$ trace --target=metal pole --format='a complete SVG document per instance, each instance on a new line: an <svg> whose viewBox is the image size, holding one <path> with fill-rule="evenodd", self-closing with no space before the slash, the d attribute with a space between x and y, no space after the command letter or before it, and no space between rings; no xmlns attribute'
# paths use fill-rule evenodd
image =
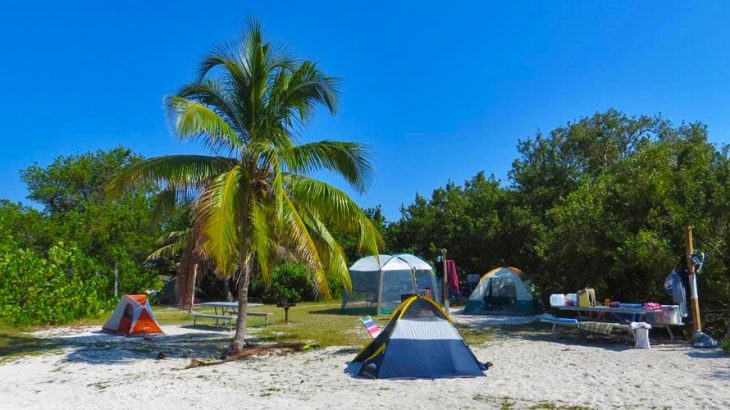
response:
<svg viewBox="0 0 730 410"><path fill-rule="evenodd" d="M117 298L118 296L118 291L119 285L118 287L119 281L118 266L115 262L114 277L114 297Z"/></svg>
<svg viewBox="0 0 730 410"><path fill-rule="evenodd" d="M413 287L413 293L414 295L418 295L418 288L416 276L417 272L417 269L414 267L411 268Z"/></svg>
<svg viewBox="0 0 730 410"><path fill-rule="evenodd" d="M686 226L685 230L686 260L688 272L688 278L690 290L690 299L693 328L695 332L701 332L701 322L698 298L697 286L695 268L692 259L692 255L694 251L693 245L692 226Z"/></svg>
<svg viewBox="0 0 730 410"><path fill-rule="evenodd" d="M198 265L197 262L194 266L193 278L192 283L191 299L190 308L189 307L191 313L194 305L195 289L197 274L198 269Z"/></svg>
<svg viewBox="0 0 730 410"><path fill-rule="evenodd" d="M445 249L441 249L443 272L443 304L446 312L448 313L449 309L448 282L447 265L447 249L443 248Z"/></svg>
<svg viewBox="0 0 730 410"><path fill-rule="evenodd" d="M384 282L383 275L384 275L381 262L378 259L379 267L379 279L378 294L376 310L376 315L380 315L381 304L382 302L383 280Z"/></svg>

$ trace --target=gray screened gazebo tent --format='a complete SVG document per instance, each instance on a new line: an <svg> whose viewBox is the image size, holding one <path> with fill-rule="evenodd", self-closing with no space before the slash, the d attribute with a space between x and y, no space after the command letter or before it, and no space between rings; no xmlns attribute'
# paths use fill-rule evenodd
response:
<svg viewBox="0 0 730 410"><path fill-rule="evenodd" d="M342 308L353 307L376 307L376 314L389 314L400 304L402 295L424 295L429 296L436 300L440 300L439 287L432 267L420 258L410 254L387 255L364 257L355 262L349 269L352 285L352 293L346 293L343 299Z"/></svg>

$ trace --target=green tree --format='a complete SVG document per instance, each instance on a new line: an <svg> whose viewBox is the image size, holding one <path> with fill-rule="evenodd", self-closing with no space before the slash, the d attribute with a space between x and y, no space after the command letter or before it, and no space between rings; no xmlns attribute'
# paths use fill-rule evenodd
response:
<svg viewBox="0 0 730 410"><path fill-rule="evenodd" d="M24 209L27 219L39 215L42 223L28 227L19 227L16 231L28 238L32 237L32 243L27 241L22 245L33 248L38 254L44 254L59 241L75 245L99 264L100 273L110 278L116 268L120 276L120 292L135 293L159 287L160 268L144 262L159 234L161 223L152 218L153 199L158 191L155 184L143 184L126 193L115 202L111 203L104 198L104 189L111 179L123 169L141 161L141 157L127 148L117 147L110 150L101 150L77 155L57 157L48 167L33 165L21 171L21 177L28 187L30 199L44 205L44 212L40 212ZM112 297L113 285L103 292L107 297ZM27 229L32 229L32 236Z"/></svg>
<svg viewBox="0 0 730 410"><path fill-rule="evenodd" d="M642 116L637 118L631 117L614 109L553 129L546 137L540 132L533 138L519 141L517 148L522 157L514 161L510 176L513 186L522 198L535 212L544 213L571 192L575 190L583 178L603 172L607 167L630 155L659 135L669 130L668 122L659 117Z"/></svg>
<svg viewBox="0 0 730 410"><path fill-rule="evenodd" d="M730 244L730 163L727 147L718 148L709 141L706 127L698 123L687 123L676 126L662 117L630 116L615 110L608 110L557 128L546 135L538 133L534 138L519 142L520 158L514 162L510 174L511 186L504 188L499 182L480 173L460 186L451 183L434 191L430 198L418 195L414 203L404 208L401 220L388 226L385 238L396 238L387 246L414 251L431 259L439 247L446 247L463 269L479 272L503 260L529 271L543 294L594 287L600 295L626 301L669 301L662 288L663 280L684 253L683 226L694 225L696 246L710 255L701 278L703 311L711 317L730 308L730 256L726 250Z"/></svg>
<svg viewBox="0 0 730 410"><path fill-rule="evenodd" d="M482 273L501 262L522 266L532 263L535 242L534 227L536 223L531 217L531 213L517 204L513 192L501 186L500 181L481 172L460 186L449 182L445 187L434 190L430 199L417 195L415 202L402 210L402 219L389 227L385 236L393 241L388 245L400 249L406 249L433 261L440 248L447 248L449 257L456 260L459 267L466 272Z"/></svg>
<svg viewBox="0 0 730 410"><path fill-rule="evenodd" d="M32 208L23 205L19 203L14 203L7 200L0 200L0 234L5 233L13 237L16 243L23 248L29 248L39 251L43 251L43 248L39 248L38 244L48 242L49 235L47 222L43 213Z"/></svg>
<svg viewBox="0 0 730 410"><path fill-rule="evenodd" d="M535 250L539 260L535 268L537 282L546 293L593 286L600 294L620 300L661 300L665 297L662 287L663 279L684 253L683 227L688 224L695 226L696 246L711 254L701 279L703 283L703 303L709 312L724 304L730 294L727 247L728 242L730 167L726 149L719 150L709 142L706 127L696 122L675 126L660 117L630 117L613 109L556 129L547 138L541 137L520 143L522 158L516 162L511 175L520 203L532 212L544 234L540 235Z"/></svg>
<svg viewBox="0 0 730 410"><path fill-rule="evenodd" d="M109 190L112 194L139 182L158 181L179 192L199 192L193 207L193 234L200 238L199 242L215 263L218 274L222 276L239 275L237 328L229 351L236 354L244 345L249 280L253 273L270 279L272 260L288 257L302 261L313 275L316 290L327 298L329 291L326 278L330 275L340 276L349 286L349 275L343 250L327 228L359 232L361 250L376 254L381 241L380 234L358 205L343 192L330 185L307 176L308 172L323 169L337 173L358 191L365 190L371 178L372 170L364 148L359 143L324 141L297 145L294 141L298 131L307 125L317 106L322 105L333 113L337 106L337 80L323 73L314 62L294 58L287 48L266 42L257 22L251 21L240 42L218 46L202 61L198 80L183 87L178 94L167 99L167 106L175 124L175 130L181 139L198 139L216 155L176 155L149 159L131 167L110 183Z"/></svg>

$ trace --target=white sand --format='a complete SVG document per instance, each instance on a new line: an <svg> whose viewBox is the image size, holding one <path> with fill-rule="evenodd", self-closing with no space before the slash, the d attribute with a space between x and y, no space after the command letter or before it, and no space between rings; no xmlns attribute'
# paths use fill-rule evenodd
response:
<svg viewBox="0 0 730 410"><path fill-rule="evenodd" d="M62 339L67 346L62 352L20 359L0 365L0 407L4 409L25 408L99 408L103 409L158 408L336 409L341 408L498 408L505 403L512 403L514 408L528 408L545 400L558 406L579 405L594 408L661 408L666 406L679 409L730 408L730 359L716 350L694 350L682 345L663 345L650 350L635 350L621 344L575 344L564 340L552 341L501 337L487 345L473 348L480 360L493 362L494 366L484 378L433 380L367 380L354 377L346 372L347 362L354 357L357 349L332 347L303 353L252 358L216 366L179 370L190 362L189 358L216 354L230 332L210 332L172 326L163 326L168 335L149 341L100 335L87 329L58 329L41 333L46 337ZM168 354L166 360L155 360L158 350Z"/></svg>

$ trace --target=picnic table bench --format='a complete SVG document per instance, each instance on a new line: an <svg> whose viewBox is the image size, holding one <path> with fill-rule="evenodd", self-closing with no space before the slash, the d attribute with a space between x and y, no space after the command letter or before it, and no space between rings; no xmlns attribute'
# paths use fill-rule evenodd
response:
<svg viewBox="0 0 730 410"><path fill-rule="evenodd" d="M222 321L224 325L231 327L236 317L238 310L238 302L204 302L193 306L205 306L214 308L214 313L209 313L197 312L191 309L191 315L194 321L194 326L197 322L197 318L207 318L216 320L216 325L220 321ZM268 317L274 313L269 312L247 311L247 316L264 317L265 326L268 326L269 322ZM249 303L247 307L253 307L264 306L261 303Z"/></svg>

